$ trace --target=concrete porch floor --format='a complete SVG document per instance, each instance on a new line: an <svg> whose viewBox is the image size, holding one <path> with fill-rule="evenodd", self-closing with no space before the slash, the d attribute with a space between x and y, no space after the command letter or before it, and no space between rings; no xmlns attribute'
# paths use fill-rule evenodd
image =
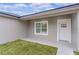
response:
<svg viewBox="0 0 79 59"><path fill-rule="evenodd" d="M59 42L55 41L51 41L53 40L47 41L49 40L44 40L36 39L38 40L31 38L26 38L22 40L24 40L34 42L47 45L57 47L58 48L57 55L74 55L73 51L73 47L72 46L69 42L65 41L57 41Z"/></svg>
<svg viewBox="0 0 79 59"><path fill-rule="evenodd" d="M57 55L74 55L73 51L73 47L72 46L69 42L65 41L59 41L58 44L58 48Z"/></svg>

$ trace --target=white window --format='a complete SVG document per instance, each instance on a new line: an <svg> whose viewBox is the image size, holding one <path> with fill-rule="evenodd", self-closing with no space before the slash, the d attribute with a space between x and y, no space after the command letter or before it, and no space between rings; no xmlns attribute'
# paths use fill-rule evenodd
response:
<svg viewBox="0 0 79 59"><path fill-rule="evenodd" d="M48 35L48 21L41 21L39 22L35 22L34 27L34 33L40 35Z"/></svg>

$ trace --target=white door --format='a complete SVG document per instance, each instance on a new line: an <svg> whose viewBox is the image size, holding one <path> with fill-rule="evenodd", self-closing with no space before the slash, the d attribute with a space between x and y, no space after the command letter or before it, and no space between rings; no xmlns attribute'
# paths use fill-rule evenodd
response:
<svg viewBox="0 0 79 59"><path fill-rule="evenodd" d="M57 38L58 40L62 40L71 42L71 19L61 19L57 21Z"/></svg>

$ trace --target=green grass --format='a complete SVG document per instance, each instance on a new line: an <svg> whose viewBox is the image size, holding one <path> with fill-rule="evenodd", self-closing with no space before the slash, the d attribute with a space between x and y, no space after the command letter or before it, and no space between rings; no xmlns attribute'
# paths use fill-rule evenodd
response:
<svg viewBox="0 0 79 59"><path fill-rule="evenodd" d="M79 52L78 51L74 51L75 56L76 55L79 55Z"/></svg>
<svg viewBox="0 0 79 59"><path fill-rule="evenodd" d="M3 44L0 45L0 55L56 55L57 51L57 49L58 48L49 46L36 43L22 40L15 40L17 41L10 42Z"/></svg>

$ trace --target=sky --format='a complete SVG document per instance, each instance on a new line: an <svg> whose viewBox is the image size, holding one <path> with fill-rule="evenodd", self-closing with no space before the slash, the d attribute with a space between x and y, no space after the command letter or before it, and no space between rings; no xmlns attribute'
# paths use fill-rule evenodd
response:
<svg viewBox="0 0 79 59"><path fill-rule="evenodd" d="M71 3L0 3L0 12L3 12L15 14L20 16L27 15L39 12L48 10L57 8L68 5L73 4Z"/></svg>

